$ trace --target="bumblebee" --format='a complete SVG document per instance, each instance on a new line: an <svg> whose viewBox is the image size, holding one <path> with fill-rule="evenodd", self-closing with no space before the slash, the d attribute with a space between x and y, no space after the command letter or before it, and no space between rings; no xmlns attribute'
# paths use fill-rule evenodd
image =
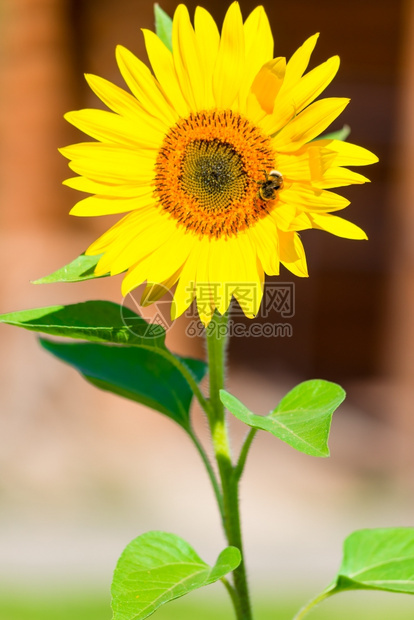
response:
<svg viewBox="0 0 414 620"><path fill-rule="evenodd" d="M261 199L266 201L271 200L275 200L276 196L276 192L283 187L283 178L280 172L276 170L272 170L268 173L264 170L265 180L257 182L259 186L258 197Z"/></svg>

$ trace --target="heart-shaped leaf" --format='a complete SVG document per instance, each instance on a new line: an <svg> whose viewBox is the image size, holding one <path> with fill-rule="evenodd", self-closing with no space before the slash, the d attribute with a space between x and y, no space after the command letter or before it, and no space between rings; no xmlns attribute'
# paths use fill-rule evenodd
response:
<svg viewBox="0 0 414 620"><path fill-rule="evenodd" d="M360 530L353 533L345 540L343 558L335 583L335 591L354 589L375 589L396 592L414 594L414 528L401 528L368 529Z"/></svg>
<svg viewBox="0 0 414 620"><path fill-rule="evenodd" d="M155 27L156 33L161 40L171 52L172 50L172 20L170 16L160 7L158 3L154 4L155 23Z"/></svg>
<svg viewBox="0 0 414 620"><path fill-rule="evenodd" d="M33 284L64 283L69 283L83 281L93 279L100 277L105 277L110 275L109 273L102 276L96 276L94 272L96 265L101 257L101 255L95 256L87 256L83 253L70 263L50 274L34 281Z"/></svg>
<svg viewBox="0 0 414 620"><path fill-rule="evenodd" d="M93 342L107 342L116 344L143 345L153 347L164 347L165 331L160 325L150 324L130 309L108 301L91 300L86 302L65 306L56 306L27 310L0 315L0 322L51 335L87 340Z"/></svg>
<svg viewBox="0 0 414 620"><path fill-rule="evenodd" d="M296 615L294 620L301 620L319 603L335 594L348 590L378 590L399 593L414 594L414 528L398 528L368 529L359 530L353 533L345 540L342 563L337 575L332 583L319 595L309 603Z"/></svg>
<svg viewBox="0 0 414 620"><path fill-rule="evenodd" d="M236 568L242 559L239 551L236 547L227 547L219 556L215 564L212 568L200 558L188 543L181 538L172 534L161 532L149 532L138 537L127 546L117 563L112 584L112 598L113 620L142 620L152 614L162 605L201 587L217 581Z"/></svg>
<svg viewBox="0 0 414 620"><path fill-rule="evenodd" d="M345 392L339 385L323 380L311 380L299 384L284 397L276 408L266 416L255 415L233 396L227 392L221 390L221 399L226 408L241 421L255 429L266 430L298 450L312 456L324 457L329 456L329 449L327 444L333 412L343 401L345 397Z"/></svg>
<svg viewBox="0 0 414 620"><path fill-rule="evenodd" d="M167 352L165 356L163 349L126 346L119 346L85 343L63 343L40 339L41 345L48 351L80 372L84 378L97 387L148 406L166 415L181 425L186 430L190 430L189 411L193 393L188 383L171 359L172 354ZM202 361L190 358L177 358L188 367L198 382L202 379L206 371L206 364Z"/></svg>

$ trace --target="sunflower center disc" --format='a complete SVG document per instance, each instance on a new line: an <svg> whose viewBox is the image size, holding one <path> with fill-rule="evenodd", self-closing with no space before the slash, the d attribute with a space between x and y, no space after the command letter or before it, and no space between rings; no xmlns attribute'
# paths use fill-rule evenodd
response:
<svg viewBox="0 0 414 620"><path fill-rule="evenodd" d="M229 207L234 200L241 200L244 196L247 183L247 179L243 167L243 163L241 158L230 144L222 143L216 140L211 141L199 140L189 144L186 149L182 164L182 175L181 179L183 191L198 201L199 205L209 211L225 209Z"/></svg>
<svg viewBox="0 0 414 620"><path fill-rule="evenodd" d="M178 121L167 133L157 156L154 194L161 209L167 212L188 230L200 235L213 237L232 236L253 225L258 220L266 216L275 206L276 200L262 200L258 194L259 185L265 178L264 171L275 169L275 157L270 138L244 117L229 110L223 111L214 110L196 113Z"/></svg>

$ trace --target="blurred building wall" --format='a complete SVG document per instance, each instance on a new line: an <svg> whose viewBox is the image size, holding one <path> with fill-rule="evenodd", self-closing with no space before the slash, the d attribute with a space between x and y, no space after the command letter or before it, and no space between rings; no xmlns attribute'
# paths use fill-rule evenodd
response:
<svg viewBox="0 0 414 620"><path fill-rule="evenodd" d="M401 34L402 40L400 62L397 70L399 78L399 92L395 128L395 137L392 150L393 156L392 175L387 189L390 205L387 221L389 225L387 238L391 249L389 277L387 284L386 319L382 325L386 336L382 361L384 373L389 377L391 387L388 400L389 415L393 417L405 432L412 433L414 426L414 227L414 179L413 175L414 157L414 1L407 0L404 4L404 24Z"/></svg>

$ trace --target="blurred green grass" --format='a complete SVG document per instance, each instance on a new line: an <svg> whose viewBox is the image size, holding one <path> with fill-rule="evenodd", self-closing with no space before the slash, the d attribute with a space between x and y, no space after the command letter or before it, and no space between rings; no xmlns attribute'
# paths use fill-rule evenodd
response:
<svg viewBox="0 0 414 620"><path fill-rule="evenodd" d="M51 596L16 591L0 593L0 620L111 620L112 616L108 595L96 593L84 594L65 592L59 594L55 592ZM414 598L407 595L393 595L376 592L357 592L340 595L325 602L309 615L309 620L414 620ZM160 620L233 620L233 614L227 599L212 589L209 597L204 593L194 594L188 598L175 601L160 608L153 617ZM307 597L285 597L278 603L267 594L261 597L255 596L255 620L292 620L294 614L305 601Z"/></svg>

